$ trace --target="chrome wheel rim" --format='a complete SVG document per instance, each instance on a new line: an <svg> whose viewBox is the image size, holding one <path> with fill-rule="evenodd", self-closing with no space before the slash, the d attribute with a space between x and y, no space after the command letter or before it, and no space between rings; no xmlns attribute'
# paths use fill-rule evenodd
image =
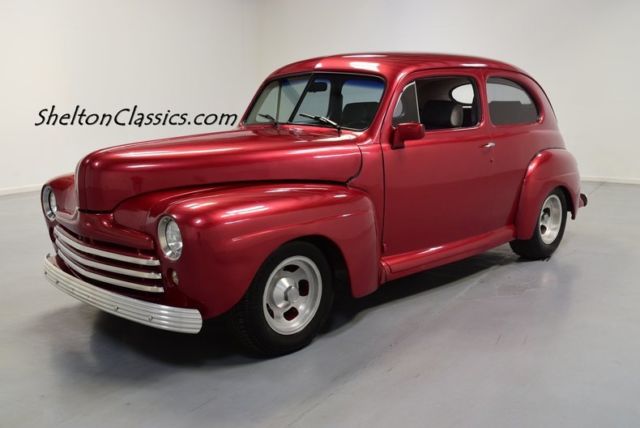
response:
<svg viewBox="0 0 640 428"><path fill-rule="evenodd" d="M545 244L549 244L553 243L559 234L562 222L562 203L557 195L554 194L547 197L543 204L539 220L539 231L541 239Z"/></svg>
<svg viewBox="0 0 640 428"><path fill-rule="evenodd" d="M273 270L268 279L263 295L263 312L268 325L276 332L283 335L289 335L297 333L304 329L313 319L319 307L322 295L322 279L317 265L309 258L302 256L293 256L284 260Z"/></svg>

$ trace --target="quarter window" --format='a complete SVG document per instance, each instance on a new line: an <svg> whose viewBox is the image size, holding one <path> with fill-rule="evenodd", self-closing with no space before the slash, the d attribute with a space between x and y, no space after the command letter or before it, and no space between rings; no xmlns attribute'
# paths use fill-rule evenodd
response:
<svg viewBox="0 0 640 428"><path fill-rule="evenodd" d="M418 104L415 81L405 87L395 107L393 114L393 120L392 122L394 126L400 123L419 122Z"/></svg>
<svg viewBox="0 0 640 428"><path fill-rule="evenodd" d="M492 77L487 80L487 94L491 121L496 125L508 125L533 123L537 122L539 115L538 110L532 98L521 85L511 80L498 77Z"/></svg>

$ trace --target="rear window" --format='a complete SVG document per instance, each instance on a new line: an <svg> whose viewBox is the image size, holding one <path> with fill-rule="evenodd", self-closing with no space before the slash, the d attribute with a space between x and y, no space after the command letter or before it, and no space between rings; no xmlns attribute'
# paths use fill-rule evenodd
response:
<svg viewBox="0 0 640 428"><path fill-rule="evenodd" d="M496 125L506 125L536 123L539 117L539 112L532 98L521 85L509 79L497 77L492 77L487 80L487 95L489 106L489 110L491 121Z"/></svg>

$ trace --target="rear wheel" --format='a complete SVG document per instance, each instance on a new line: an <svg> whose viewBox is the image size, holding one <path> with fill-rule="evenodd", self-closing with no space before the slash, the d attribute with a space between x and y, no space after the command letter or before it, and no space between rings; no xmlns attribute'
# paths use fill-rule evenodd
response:
<svg viewBox="0 0 640 428"><path fill-rule="evenodd" d="M563 236L566 223L567 213L567 204L564 192L560 189L556 187L545 199L540 210L533 236L527 240L513 240L510 245L514 252L524 258L531 259L543 259L552 255L559 245Z"/></svg>
<svg viewBox="0 0 640 428"><path fill-rule="evenodd" d="M262 265L247 292L241 301L230 313L231 326L240 342L251 351L263 355L272 356L284 354L300 349L310 343L328 316L333 302L332 271L322 252L312 244L302 241L296 241L284 245L273 253Z"/></svg>

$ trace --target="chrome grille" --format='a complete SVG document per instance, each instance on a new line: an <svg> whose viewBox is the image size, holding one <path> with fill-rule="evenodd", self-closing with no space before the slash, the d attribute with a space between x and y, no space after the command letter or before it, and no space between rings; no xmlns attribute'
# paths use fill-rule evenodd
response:
<svg viewBox="0 0 640 428"><path fill-rule="evenodd" d="M68 268L84 278L104 283L141 291L160 293L164 291L162 284L162 275L159 268L160 262L156 257L128 254L117 252L87 244L57 225L54 230L55 241L54 242L58 255Z"/></svg>

